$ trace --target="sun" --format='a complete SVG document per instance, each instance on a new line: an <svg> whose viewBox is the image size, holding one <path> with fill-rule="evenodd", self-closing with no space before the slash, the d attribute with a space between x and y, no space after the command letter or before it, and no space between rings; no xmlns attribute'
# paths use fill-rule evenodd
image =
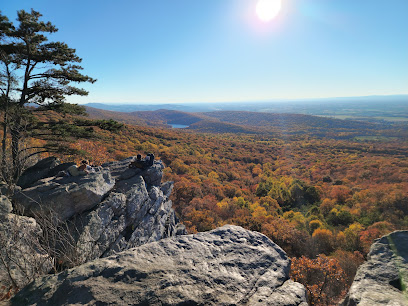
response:
<svg viewBox="0 0 408 306"><path fill-rule="evenodd" d="M264 22L268 22L275 18L278 14L280 12L281 6L281 0L259 0L256 6L256 13L259 19Z"/></svg>

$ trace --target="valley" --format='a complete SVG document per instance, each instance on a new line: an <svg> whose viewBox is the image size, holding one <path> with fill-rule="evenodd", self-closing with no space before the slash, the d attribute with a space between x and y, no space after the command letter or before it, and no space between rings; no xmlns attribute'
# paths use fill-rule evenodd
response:
<svg viewBox="0 0 408 306"><path fill-rule="evenodd" d="M175 182L171 198L177 214L190 233L207 231L226 224L233 224L264 233L294 258L292 269L303 275L312 271L323 271L328 263L334 276L340 273L342 277L326 288L327 299L333 301L341 298L353 279L356 269L363 261L374 239L398 229L408 229L408 155L407 126L359 122L302 115L284 115L244 112L223 112L192 114L162 110L143 113L131 113L147 120L145 125L128 125L119 132L97 131L101 138L94 141L80 140L72 145L83 152L83 158L91 159L96 165L110 160L119 160L131 155L152 153L166 165L164 171L165 179ZM316 277L305 284L311 293L313 286L324 286L324 276ZM189 125L189 128L178 129L166 128L170 123ZM345 288L340 292L332 292L334 287ZM316 261L316 255L326 259ZM282 130L282 119L286 124Z"/></svg>

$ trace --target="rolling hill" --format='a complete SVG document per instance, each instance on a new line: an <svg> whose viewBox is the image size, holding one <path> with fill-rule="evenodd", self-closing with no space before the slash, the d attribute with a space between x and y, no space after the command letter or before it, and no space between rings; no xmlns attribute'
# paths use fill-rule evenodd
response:
<svg viewBox="0 0 408 306"><path fill-rule="evenodd" d="M395 124L381 122L375 123L331 118L318 116L299 114L267 113L259 112L237 111L219 111L199 113L193 113L162 109L153 111L140 111L128 113L107 111L88 107L87 108L91 118L106 119L113 119L124 123L136 125L162 127L169 127L174 124L184 125L188 126L187 130L204 133L229 133L262 134L310 135L319 137L342 138L367 137L401 137L408 138L408 125L399 125L397 129Z"/></svg>

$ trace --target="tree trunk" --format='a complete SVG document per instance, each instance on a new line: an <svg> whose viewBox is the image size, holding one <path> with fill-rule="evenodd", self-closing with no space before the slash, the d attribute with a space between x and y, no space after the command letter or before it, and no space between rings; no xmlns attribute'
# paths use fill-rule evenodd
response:
<svg viewBox="0 0 408 306"><path fill-rule="evenodd" d="M1 173L4 180L7 176L6 162L7 140L7 119L8 121L7 114L7 110L8 109L4 110L3 123L3 129L2 148L2 152L1 169Z"/></svg>
<svg viewBox="0 0 408 306"><path fill-rule="evenodd" d="M12 160L13 164L12 175L13 183L16 182L20 175L22 171L22 167L20 157L20 153L19 155L20 149L21 133L19 127L20 126L19 121L11 130L11 138Z"/></svg>

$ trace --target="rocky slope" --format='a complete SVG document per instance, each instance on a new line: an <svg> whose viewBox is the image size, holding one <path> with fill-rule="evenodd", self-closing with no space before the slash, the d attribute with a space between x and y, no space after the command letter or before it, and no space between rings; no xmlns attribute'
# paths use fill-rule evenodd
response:
<svg viewBox="0 0 408 306"><path fill-rule="evenodd" d="M235 226L225 226L212 231L191 235L177 236L140 246L102 259L98 259L56 275L44 277L35 281L22 290L10 301L8 305L68 305L77 304L104 305L299 305L306 306L306 291L303 285L289 280L290 261L283 250L264 235Z"/></svg>
<svg viewBox="0 0 408 306"><path fill-rule="evenodd" d="M12 285L20 287L34 280L38 274L45 274L51 270L52 262L50 258L43 250L40 246L39 238L43 232L35 219L29 217L16 215L12 213L13 208L11 203L6 196L0 195L0 285L8 287Z"/></svg>
<svg viewBox="0 0 408 306"><path fill-rule="evenodd" d="M346 306L361 305L388 305L403 306L408 305L408 295L407 291L408 279L408 231L396 231L379 239L371 246L367 262L360 266L347 296L342 305Z"/></svg>
<svg viewBox="0 0 408 306"><path fill-rule="evenodd" d="M2 200L5 217L0 218L0 248L14 249L12 237L28 236L18 247L23 254L26 249L41 249L41 256L51 255L51 260L63 266L71 266L131 248L178 234L185 234L185 228L177 221L169 196L173 186L171 182L161 183L163 164L159 161L155 161L154 165L144 170L136 169L129 169L128 165L134 159L132 157L122 161L109 163L95 168L95 172L85 176L71 177L60 177L55 175L72 164L61 164L54 158L48 158L39 162L24 173L19 182L21 189L16 191L12 199L14 209L26 216L20 216L11 213L13 208L6 198ZM12 278L19 279L26 274L27 267L33 263L26 263L19 268L13 268L18 276ZM0 260L0 271L7 271ZM1 284L13 283L3 278ZM35 224L28 228L28 223ZM38 224L45 226L43 230ZM12 262L16 256L12 255ZM18 282L20 288L23 283ZM57 232L58 237L54 237Z"/></svg>

